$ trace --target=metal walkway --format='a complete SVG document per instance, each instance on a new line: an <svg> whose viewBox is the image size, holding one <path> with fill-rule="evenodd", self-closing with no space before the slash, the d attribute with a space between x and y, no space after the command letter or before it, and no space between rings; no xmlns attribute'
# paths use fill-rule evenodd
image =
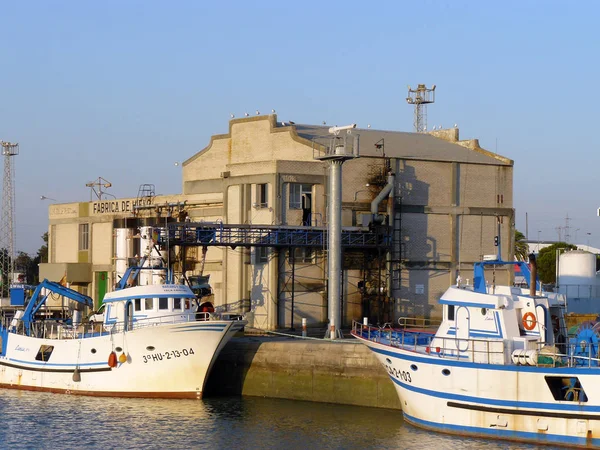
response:
<svg viewBox="0 0 600 450"><path fill-rule="evenodd" d="M158 244L169 246L229 246L233 248L240 246L285 248L294 247L313 247L327 248L327 229L320 227L305 227L254 225L240 225L216 223L204 223L179 222L168 224L167 233L159 235ZM342 229L342 247L348 249L367 249L388 248L391 244L391 238L388 227L380 227L372 231L367 231L353 227Z"/></svg>

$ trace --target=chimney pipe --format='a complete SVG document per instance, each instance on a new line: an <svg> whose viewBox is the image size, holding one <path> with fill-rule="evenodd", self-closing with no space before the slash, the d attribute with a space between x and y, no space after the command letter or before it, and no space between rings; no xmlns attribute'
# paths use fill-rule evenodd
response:
<svg viewBox="0 0 600 450"><path fill-rule="evenodd" d="M537 264L535 254L531 253L529 256L530 270L530 280L529 284L530 290L530 296L534 297L536 296L537 280Z"/></svg>

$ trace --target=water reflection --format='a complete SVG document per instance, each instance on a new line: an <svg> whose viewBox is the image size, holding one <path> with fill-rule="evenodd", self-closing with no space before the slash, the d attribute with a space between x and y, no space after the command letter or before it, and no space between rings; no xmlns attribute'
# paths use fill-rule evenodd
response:
<svg viewBox="0 0 600 450"><path fill-rule="evenodd" d="M0 440L3 448L25 447L32 448L198 448L325 449L367 448L382 449L532 449L536 447L531 446L456 437L427 432L405 424L399 411L296 401L256 398L208 398L201 401L97 398L5 390L0 390L0 412L3 422L0 432Z"/></svg>

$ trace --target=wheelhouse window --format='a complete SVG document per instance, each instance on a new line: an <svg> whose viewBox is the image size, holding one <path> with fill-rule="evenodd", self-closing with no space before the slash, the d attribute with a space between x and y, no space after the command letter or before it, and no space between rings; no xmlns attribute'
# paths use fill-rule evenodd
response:
<svg viewBox="0 0 600 450"><path fill-rule="evenodd" d="M159 298L159 310L168 310L169 308L169 299L167 298Z"/></svg>
<svg viewBox="0 0 600 450"><path fill-rule="evenodd" d="M456 320L455 319L455 305L447 305L447 320L452 321Z"/></svg>
<svg viewBox="0 0 600 450"><path fill-rule="evenodd" d="M134 300L134 307L135 311L141 311L141 298L140 300L139 298Z"/></svg>
<svg viewBox="0 0 600 450"><path fill-rule="evenodd" d="M144 309L145 311L154 310L154 298L148 298L144 299Z"/></svg>
<svg viewBox="0 0 600 450"><path fill-rule="evenodd" d="M174 298L173 301L173 309L176 310L180 310L182 309L182 305L181 298Z"/></svg>
<svg viewBox="0 0 600 450"><path fill-rule="evenodd" d="M82 251L89 250L89 224L87 223L81 223L83 224L79 224L79 236L78 240L79 244L78 247L79 251Z"/></svg>

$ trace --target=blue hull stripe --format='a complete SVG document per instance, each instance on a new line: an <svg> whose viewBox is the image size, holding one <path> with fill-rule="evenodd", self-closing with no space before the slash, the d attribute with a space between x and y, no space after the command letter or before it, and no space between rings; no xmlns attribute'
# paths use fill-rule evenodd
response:
<svg viewBox="0 0 600 450"><path fill-rule="evenodd" d="M555 443L560 444L576 445L594 447L600 446L600 439L596 438L587 439L586 437L578 437L552 434L517 431L499 428L489 428L462 426L432 422L413 417L404 412L404 416L407 421L417 426L434 430L463 435L468 434L485 437L493 437L510 440L535 442L549 444Z"/></svg>
<svg viewBox="0 0 600 450"><path fill-rule="evenodd" d="M398 385L407 390L431 397L464 402L487 406L497 406L508 407L514 409L523 409L561 411L574 411L580 413L591 413L593 412L600 413L600 406L588 406L575 402L553 403L529 402L514 400L502 400L498 399L477 397L430 390L404 383L398 380L394 377L390 376L393 382ZM600 414L598 418L600 421Z"/></svg>

